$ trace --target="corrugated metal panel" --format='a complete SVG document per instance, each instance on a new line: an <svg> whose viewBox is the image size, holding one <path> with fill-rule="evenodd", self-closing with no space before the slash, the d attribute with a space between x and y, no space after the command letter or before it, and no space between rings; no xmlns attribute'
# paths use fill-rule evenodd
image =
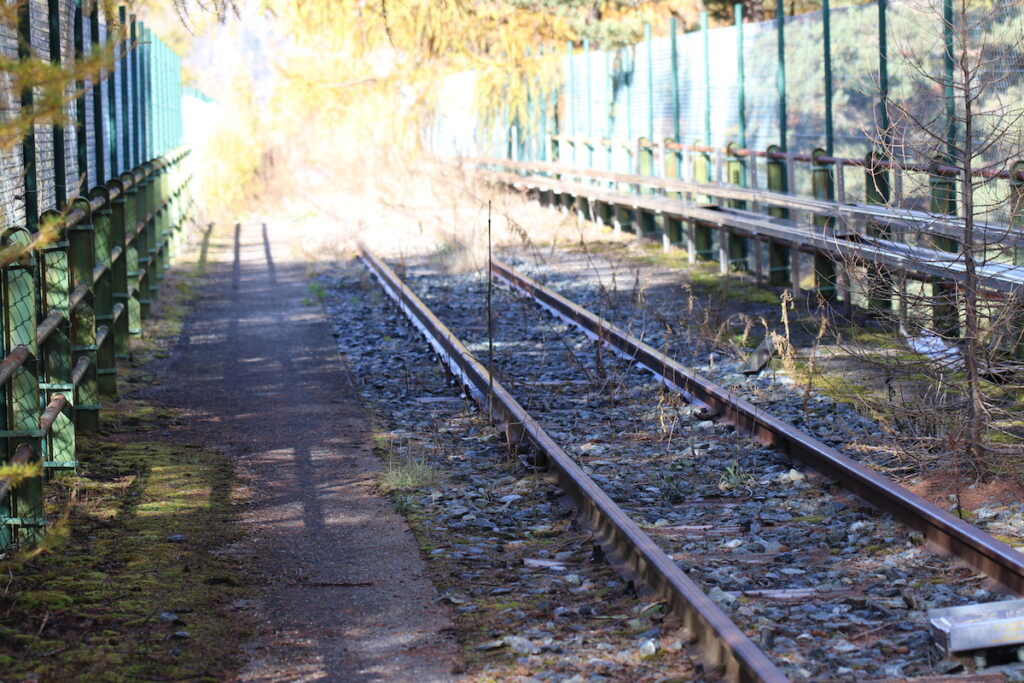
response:
<svg viewBox="0 0 1024 683"><path fill-rule="evenodd" d="M13 145L9 150L0 152L0 218L5 226L24 224L25 219L24 190L23 158L21 145ZM10 120L17 116L20 109L20 96L14 89L12 79L9 73L0 72L0 116L5 120ZM0 25L0 54L9 59L18 59L18 36L14 27Z"/></svg>
<svg viewBox="0 0 1024 683"><path fill-rule="evenodd" d="M85 114L83 121L79 122L78 136L84 136L87 161L87 176L85 182L87 191L98 184L96 169L95 104L92 94L93 81L88 79L84 82L85 94L83 98ZM91 23L86 15L82 20L83 40L83 53L87 55L91 54L91 50L94 39L92 35Z"/></svg>
<svg viewBox="0 0 1024 683"><path fill-rule="evenodd" d="M77 104L73 99L75 88L73 83L66 89L67 101L65 111L67 118L67 123L64 127L64 152L65 174L68 194L74 192L78 179L77 136ZM59 21L61 29L60 41L61 51L61 64L70 69L74 63L74 0L61 0L59 7ZM67 196L58 198L62 204L66 202Z"/></svg>
<svg viewBox="0 0 1024 683"><path fill-rule="evenodd" d="M54 179L54 145L52 124L35 124L35 133L36 174L38 209L40 213L47 210L56 209L56 195ZM44 60L49 60L49 24L46 3L41 0L30 0L29 7L32 55ZM36 94L37 99L41 94L38 88Z"/></svg>
<svg viewBox="0 0 1024 683"><path fill-rule="evenodd" d="M109 82L113 92L109 134L112 167L109 176L114 179L125 170L124 164L123 147L124 103L122 99L122 84L123 73L121 57L124 51L123 45L118 45L115 52L115 62L113 66L113 75Z"/></svg>

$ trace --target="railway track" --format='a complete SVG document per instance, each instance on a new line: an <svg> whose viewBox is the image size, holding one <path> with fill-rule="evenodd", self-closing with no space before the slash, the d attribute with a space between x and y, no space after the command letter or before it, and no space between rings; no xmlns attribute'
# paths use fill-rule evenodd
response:
<svg viewBox="0 0 1024 683"><path fill-rule="evenodd" d="M382 262L364 249L362 259L469 392L505 426L510 445L547 466L588 524L625 566L672 603L701 641L706 657L725 663L729 677L741 680L855 680L946 673L956 662L940 661L930 645L924 609L999 598L982 587L978 570L1019 592L1021 585L1021 557L1010 548L905 491L834 450L698 376L500 263L494 273L513 286L495 293L493 380L471 351L487 353L485 279L476 275L454 277L412 267L404 284ZM854 496L831 491L828 482L791 468L789 458L796 458L903 521L875 513ZM966 564L934 554L920 545L922 537L962 557ZM563 320L553 321L535 305L534 297Z"/></svg>

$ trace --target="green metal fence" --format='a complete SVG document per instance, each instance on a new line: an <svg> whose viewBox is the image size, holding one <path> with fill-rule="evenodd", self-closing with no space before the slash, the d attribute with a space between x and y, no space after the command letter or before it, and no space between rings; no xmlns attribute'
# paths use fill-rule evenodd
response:
<svg viewBox="0 0 1024 683"><path fill-rule="evenodd" d="M38 540L46 527L43 484L47 477L76 468L75 431L97 428L102 397L117 394L117 359L128 357L130 337L141 334L142 322L177 251L190 208L187 150L177 149L182 136L180 61L167 46L121 8L124 41L116 45L115 60L96 83L78 83L85 95L68 98L68 125L35 124L21 146L0 155L0 205L7 223L0 237L0 328L3 359L0 363L0 446L6 463L31 467L28 479L0 478L0 551ZM95 2L90 13L74 0L29 1L22 6L17 32L0 32L0 51L26 59L39 58L70 65L116 35L103 21ZM32 93L25 92L19 101L6 102L8 110L32 105Z"/></svg>

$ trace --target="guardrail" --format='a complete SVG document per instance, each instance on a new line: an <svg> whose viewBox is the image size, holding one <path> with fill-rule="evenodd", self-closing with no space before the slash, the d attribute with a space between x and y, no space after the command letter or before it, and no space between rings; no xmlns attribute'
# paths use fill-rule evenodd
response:
<svg viewBox="0 0 1024 683"><path fill-rule="evenodd" d="M830 299L839 293L848 308L851 302L849 268L870 264L945 288L967 280L966 265L956 252L901 242L894 226L901 225L922 233L956 227L952 220L926 222L906 213L873 207L819 201L738 186L617 173L557 164L484 158L463 160L480 168L480 173L490 181L537 192L541 201L567 208L571 206L586 217L618 229L628 228L639 235L660 236L664 244L681 244L692 260L713 258L711 231L719 232L717 261L723 274L738 266L747 269L750 240L768 243L767 265L759 245L754 250L754 274L760 284L766 273L769 284L800 290L799 252L814 254L815 290ZM1024 292L1024 266L990 260L976 266L981 286L996 298ZM1001 233L1004 245L1020 243L1020 233L1004 227ZM810 218L800 221L796 209L806 211ZM718 198L721 204L715 205L708 197Z"/></svg>
<svg viewBox="0 0 1024 683"><path fill-rule="evenodd" d="M17 482L0 481L0 551L37 541L45 531L43 482L49 474L75 470L75 431L98 428L101 397L117 395L117 359L129 357L129 338L139 336L159 286L178 250L191 201L188 189L190 178L183 163L189 151L178 150L140 166L72 201L65 214L51 211L40 216L41 233L14 226L0 232L0 313L3 317L2 334L0 444L8 464L29 465L40 462L42 473ZM56 229L56 240L45 234Z"/></svg>

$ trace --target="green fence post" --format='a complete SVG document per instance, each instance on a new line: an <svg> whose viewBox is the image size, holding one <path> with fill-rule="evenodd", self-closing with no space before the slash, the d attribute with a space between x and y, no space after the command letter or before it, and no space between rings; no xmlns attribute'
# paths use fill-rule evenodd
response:
<svg viewBox="0 0 1024 683"><path fill-rule="evenodd" d="M833 91L831 55L830 20L830 0L822 0L823 44L824 105L824 118L826 145L825 154L830 157L834 156L833 111ZM842 172L841 166L837 171Z"/></svg>
<svg viewBox="0 0 1024 683"><path fill-rule="evenodd" d="M578 163L577 156L577 146L575 140L578 123L575 110L574 57L574 46L572 41L567 41L566 45L567 57L567 65L568 75L566 83L566 103L571 124L563 134L569 136L571 140L568 144L570 144L572 153L572 162L574 166Z"/></svg>
<svg viewBox="0 0 1024 683"><path fill-rule="evenodd" d="M36 136L36 125L30 125L22 143L22 163L24 182L24 201L26 225L31 230L37 226L39 217ZM18 60L26 60L32 57L32 28L30 4L27 2L17 5L18 25ZM27 112L34 108L34 94L32 88L21 88L21 108Z"/></svg>
<svg viewBox="0 0 1024 683"><path fill-rule="evenodd" d="M695 254L698 259L709 260L714 257L713 241L711 228L704 224L693 222L692 227ZM710 180L710 157L704 153L694 153L691 160L693 179L697 181L702 178ZM696 140L693 146L698 147L706 146L706 141Z"/></svg>
<svg viewBox="0 0 1024 683"><path fill-rule="evenodd" d="M591 56L589 39L584 38L583 42L584 60L584 70L583 72L585 85L586 107L586 128L587 138L586 145L588 152L588 167L593 169L594 165L593 122L593 104L591 83L590 54Z"/></svg>
<svg viewBox="0 0 1024 683"><path fill-rule="evenodd" d="M148 239L154 266L154 271L150 281L150 298L155 299L158 295L160 285L165 279L168 266L168 247L165 222L166 213L159 199L161 183L163 174L157 169L147 179L145 202L145 208L149 233Z"/></svg>
<svg viewBox="0 0 1024 683"><path fill-rule="evenodd" d="M959 310L957 300L957 287L955 282L937 281L932 284L933 298L933 322L938 333L952 337L959 335ZM931 163L932 171L929 178L930 190L930 211L935 214L957 215L956 195L957 191L957 183L954 177L938 173L936 168L940 165L949 165L949 159L940 158ZM959 244L950 237L936 235L932 237L933 246L939 250L954 253L959 251Z"/></svg>
<svg viewBox="0 0 1024 683"><path fill-rule="evenodd" d="M41 363L41 408L62 394L66 399L65 406L56 417L48 434L42 436L43 463L47 470L71 469L75 468L75 451L74 424L70 414L73 409L74 387L72 379L72 347L70 323L70 273L67 234L38 250L39 286L38 296L39 308L37 315L42 320L53 314L60 314L60 321L43 342L39 350ZM41 222L57 222L61 220L61 213L49 210L41 216Z"/></svg>
<svg viewBox="0 0 1024 683"><path fill-rule="evenodd" d="M142 319L149 315L149 256L144 237L145 229L139 231L138 202L138 187L133 184L125 193L123 205L124 241L127 258L129 335L138 338L142 333ZM120 177L122 188L135 181L132 175L124 172Z"/></svg>
<svg viewBox="0 0 1024 683"><path fill-rule="evenodd" d="M7 463L24 444L32 449L32 461L41 461L43 453L39 432L40 398L38 351L36 340L37 317L36 312L35 257L30 253L0 272L3 323L0 328L3 337L5 357L21 345L27 349L26 359L3 387L4 407L4 428L0 436L5 444ZM15 544L30 544L41 538L45 528L42 485L44 477L38 476L21 482L0 504L0 546L5 548ZM9 228L2 233L2 246L25 246L31 243L30 231L19 228Z"/></svg>
<svg viewBox="0 0 1024 683"><path fill-rule="evenodd" d="M123 248L118 248L116 255L112 251L112 212L108 189L104 187L97 187L90 194L91 199L104 198L102 208L91 213L93 227L94 261L95 265L106 265L104 271L94 283L96 331L96 365L97 387L100 395L112 396L117 394L116 382L115 331L115 305L120 306L120 310L124 309L124 302L115 298L115 272L123 269Z"/></svg>
<svg viewBox="0 0 1024 683"><path fill-rule="evenodd" d="M671 45L672 81L673 115L673 137L671 141L678 145L682 139L681 130L681 111L679 77L679 63L677 27L676 17L672 17L670 23ZM671 155L666 154L665 167L667 178L679 178L681 158L679 150L673 150Z"/></svg>
<svg viewBox="0 0 1024 683"><path fill-rule="evenodd" d="M882 138L886 146L888 146L890 121L888 111L889 84L888 75L887 36L887 0L878 0L878 17L879 73L879 108L878 119L883 133Z"/></svg>
<svg viewBox="0 0 1024 683"><path fill-rule="evenodd" d="M683 230L682 221L677 217L665 215L663 216L666 245L681 245L683 238ZM678 144L678 139L666 138L664 142L665 156L665 174L667 178L679 178L680 174L679 161L679 152L673 149L670 155L667 148L671 144ZM677 199L681 198L681 192L668 192L667 196Z"/></svg>
<svg viewBox="0 0 1024 683"><path fill-rule="evenodd" d="M93 279L95 260L94 227L88 201L80 199L75 202L75 207L83 211L87 217L67 230L70 258L70 285L72 292L83 286L89 290L71 312L71 337L72 367L77 375L79 363L88 363L85 372L81 373L75 389L74 410L76 427L85 430L98 429L100 404L97 379L96 302Z"/></svg>
<svg viewBox="0 0 1024 683"><path fill-rule="evenodd" d="M708 15L707 10L702 10L700 14L700 28L702 36L704 90L704 138L707 146L711 147L711 95L709 38ZM705 180L709 182L712 180L711 160L708 154L704 152L705 162Z"/></svg>
<svg viewBox="0 0 1024 683"><path fill-rule="evenodd" d="M1018 236L1024 225L1024 161L1017 161L1011 167L1010 190L1010 224L1018 230ZM1011 305L1015 305L1020 312L1016 317L1016 323L1014 327L1012 340L1014 356L1018 359L1024 359L1024 308L1021 301L1023 295L1019 294L1010 299ZM1024 266L1024 248L1016 243L1013 248L1013 265L1018 266Z"/></svg>
<svg viewBox="0 0 1024 683"><path fill-rule="evenodd" d="M769 259L769 284L773 286L784 286L790 283L790 250L787 246L774 241L769 241L768 245ZM767 185L770 192L785 193L787 184L787 176L785 162L771 156L783 151L780 147L772 145L767 150ZM769 214L777 218L784 218L788 216L787 210L781 207L774 207L769 210Z"/></svg>
<svg viewBox="0 0 1024 683"><path fill-rule="evenodd" d="M876 150L869 153L865 158L865 199L868 204L884 205L888 203L890 196L890 187L889 172L881 163L884 159L883 155ZM875 264L866 264L868 291L866 299L870 310L892 310L893 285L892 275L887 267ZM866 226L867 236L884 239L890 239L891 233L889 226L883 222L869 221Z"/></svg>
<svg viewBox="0 0 1024 683"><path fill-rule="evenodd" d="M654 97L653 74L653 54L651 25L648 21L645 25L646 58L647 64L647 80L646 84L647 88L647 129L646 138L652 142L655 136L654 127Z"/></svg>
<svg viewBox="0 0 1024 683"><path fill-rule="evenodd" d="M834 201L834 189L833 168L831 163L820 162L820 158L827 155L827 151L819 148L812 152L812 186L814 198L823 201ZM836 292L836 278L835 263L829 255L815 252L814 257L814 277L816 292L821 296L827 299L834 299ZM831 231L834 224L834 217L823 215L815 215L814 224L827 232Z"/></svg>
<svg viewBox="0 0 1024 683"><path fill-rule="evenodd" d="M777 0L776 5L777 60L777 72L776 76L778 100L779 136L779 148L783 151L787 151L787 106L785 60L785 17L783 0Z"/></svg>
<svg viewBox="0 0 1024 683"><path fill-rule="evenodd" d="M129 337L133 334L133 330L139 330L139 306L137 298L133 297L134 281L138 274L137 252L126 243L127 224L126 219L127 203L122 182L115 179L108 183L111 195L117 192L117 198L109 202L111 209L111 221L110 242L113 256L113 250L117 251L116 258L112 259L112 278L114 327L110 330L114 337L115 357L123 359L130 359Z"/></svg>

